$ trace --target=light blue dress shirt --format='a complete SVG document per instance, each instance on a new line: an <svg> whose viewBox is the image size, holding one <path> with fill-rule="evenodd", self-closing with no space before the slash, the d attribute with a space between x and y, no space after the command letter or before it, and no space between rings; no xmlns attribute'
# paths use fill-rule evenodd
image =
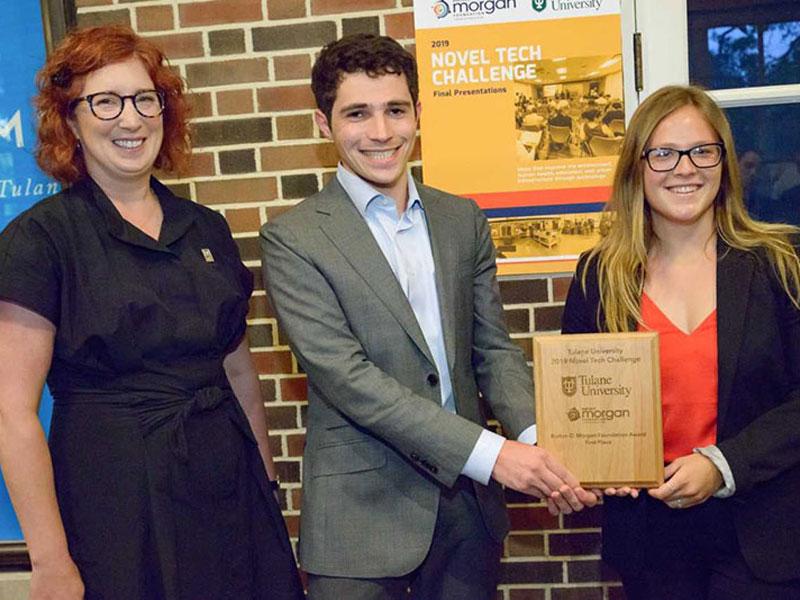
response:
<svg viewBox="0 0 800 600"><path fill-rule="evenodd" d="M337 172L338 180L366 222L406 296L419 324L439 374L441 403L445 410L456 413L449 367L447 363L440 308L435 279L435 270L425 212L413 178L408 174L408 199L406 210L399 215L394 199L378 192L365 181L339 164ZM489 480L505 438L484 428L461 473L485 485ZM535 424L520 434L520 441L536 443Z"/></svg>

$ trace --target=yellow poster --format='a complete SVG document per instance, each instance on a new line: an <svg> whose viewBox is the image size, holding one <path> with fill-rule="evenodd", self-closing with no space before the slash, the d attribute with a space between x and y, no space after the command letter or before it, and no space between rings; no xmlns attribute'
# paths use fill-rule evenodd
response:
<svg viewBox="0 0 800 600"><path fill-rule="evenodd" d="M501 273L549 272L570 270L578 254L596 243L611 225L603 213L625 128L619 0L416 0L414 4L420 85L423 172L426 183L476 200L489 216Z"/></svg>

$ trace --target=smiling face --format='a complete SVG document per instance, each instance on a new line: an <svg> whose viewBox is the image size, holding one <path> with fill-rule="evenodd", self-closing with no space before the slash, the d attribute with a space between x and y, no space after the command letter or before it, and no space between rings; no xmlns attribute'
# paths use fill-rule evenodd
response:
<svg viewBox="0 0 800 600"><path fill-rule="evenodd" d="M404 209L407 199L406 166L414 147L420 104L414 106L405 75L390 73L373 77L361 72L343 74L332 109L330 123L322 111L316 110L315 118L322 134L333 141L343 166L369 183L377 190L393 198L400 209Z"/></svg>
<svg viewBox="0 0 800 600"><path fill-rule="evenodd" d="M131 99L126 99L121 115L111 120L101 120L93 115L87 102L83 101L76 105L69 123L72 130L80 142L88 174L105 189L112 189L116 186L137 180L147 181L160 150L163 137L163 116L149 118L141 116L134 107ZM138 58L133 57L127 60L107 65L88 74L84 81L81 97L100 92L114 92L122 96L132 95L144 90L152 90L155 86L144 65Z"/></svg>
<svg viewBox="0 0 800 600"><path fill-rule="evenodd" d="M714 202L719 190L722 172L722 163L712 168L698 168L690 161L688 156L682 156L680 162L673 170L665 172L655 172L642 159L644 194L651 211L653 227L656 232L668 225L698 225L713 228ZM665 116L654 130L645 149L660 147L685 150L701 144L720 142L719 138L699 109L692 105L686 105Z"/></svg>

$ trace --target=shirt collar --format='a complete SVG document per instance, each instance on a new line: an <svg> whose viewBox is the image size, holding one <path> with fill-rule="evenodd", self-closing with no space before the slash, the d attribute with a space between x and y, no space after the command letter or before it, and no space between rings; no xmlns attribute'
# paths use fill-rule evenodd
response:
<svg viewBox="0 0 800 600"><path fill-rule="evenodd" d="M366 214L368 207L373 200L380 197L389 198L386 195L379 192L362 178L348 170L339 162L337 169L337 179L361 215L366 218ZM422 201L420 197L414 180L409 171L407 175L408 197L407 210L417 205L424 209Z"/></svg>
<svg viewBox="0 0 800 600"><path fill-rule="evenodd" d="M87 176L74 184L75 191L80 192L91 198L104 219L108 230L114 237L131 244L157 250L166 250L169 245L181 237L190 227L194 221L195 213L188 201L184 201L175 196L168 188L152 176L150 180L150 184L160 203L163 215L163 221L159 241L154 240L124 220L120 213L99 185L91 177Z"/></svg>

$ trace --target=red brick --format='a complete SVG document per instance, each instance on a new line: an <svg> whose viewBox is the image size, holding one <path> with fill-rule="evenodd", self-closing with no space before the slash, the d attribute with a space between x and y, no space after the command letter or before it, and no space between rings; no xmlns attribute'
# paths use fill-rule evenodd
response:
<svg viewBox="0 0 800 600"><path fill-rule="evenodd" d="M299 516L291 515L284 515L284 519L286 523L287 529L290 537L297 537L299 534Z"/></svg>
<svg viewBox="0 0 800 600"><path fill-rule="evenodd" d="M287 350L272 350L274 351L256 352L251 352L258 372L262 374L287 374L292 372L292 354Z"/></svg>
<svg viewBox="0 0 800 600"><path fill-rule="evenodd" d="M271 455L275 457L283 456L282 450L281 435L274 435L270 434L268 437L268 443Z"/></svg>
<svg viewBox="0 0 800 600"><path fill-rule="evenodd" d="M260 88L257 92L259 112L265 112L282 111L308 109L312 109L316 106L312 92L309 85L296 85L294 86L286 86L266 88Z"/></svg>
<svg viewBox="0 0 800 600"><path fill-rule="evenodd" d="M415 34L413 13L407 12L408 13L389 14L384 17L386 34L387 35L396 39L413 39Z"/></svg>
<svg viewBox="0 0 800 600"><path fill-rule="evenodd" d="M197 153L192 154L189 169L189 176L194 177L207 177L215 175L214 157L213 153L207 152Z"/></svg>
<svg viewBox="0 0 800 600"><path fill-rule="evenodd" d="M565 532L563 533L555 533L549 535L549 552L550 556L564 555L569 556L596 555L600 553L601 543L599 532Z"/></svg>
<svg viewBox="0 0 800 600"><path fill-rule="evenodd" d="M551 600L603 600L603 588L598 586L599 587L556 588L558 587L551 588Z"/></svg>
<svg viewBox="0 0 800 600"><path fill-rule="evenodd" d="M297 18L306 16L305 4L305 0L267 0L267 11L269 20L292 18Z"/></svg>
<svg viewBox="0 0 800 600"><path fill-rule="evenodd" d="M565 301L568 290L572 280L572 277L558 277L552 279L553 289L553 300L557 302Z"/></svg>
<svg viewBox="0 0 800 600"><path fill-rule="evenodd" d="M196 189L197 201L206 205L225 203L260 202L273 200L277 198L277 180L273 177L258 177L254 178L206 181L195 183Z"/></svg>
<svg viewBox="0 0 800 600"><path fill-rule="evenodd" d="M275 317L274 312L271 308L265 296L251 296L249 306L249 311L247 317L249 319L271 317Z"/></svg>
<svg viewBox="0 0 800 600"><path fill-rule="evenodd" d="M142 32L172 30L174 27L174 15L172 6L162 6L146 6L136 8L137 24L137 31Z"/></svg>
<svg viewBox="0 0 800 600"><path fill-rule="evenodd" d="M225 213L225 217L231 229L235 233L240 233L258 231L261 225L260 212L258 208L247 208L245 209L228 209Z"/></svg>
<svg viewBox="0 0 800 600"><path fill-rule="evenodd" d="M274 67L276 80L283 81L281 80L309 79L311 72L311 63L310 56L306 54L295 55L277 56L273 58Z"/></svg>
<svg viewBox="0 0 800 600"><path fill-rule="evenodd" d="M288 456L293 457L298 457L303 455L306 437L305 434L287 434L286 436Z"/></svg>
<svg viewBox="0 0 800 600"><path fill-rule="evenodd" d="M288 490L291 495L293 509L297 510L301 507L302 501L302 488L292 488L294 489Z"/></svg>
<svg viewBox="0 0 800 600"><path fill-rule="evenodd" d="M295 406L267 406L266 411L266 421L270 431L292 429L298 428L298 412Z"/></svg>
<svg viewBox="0 0 800 600"><path fill-rule="evenodd" d="M76 8L88 7L93 6L108 5L112 4L113 0L76 0L75 4Z"/></svg>
<svg viewBox="0 0 800 600"><path fill-rule="evenodd" d="M275 121L277 130L277 139L281 140L296 139L310 139L313 135L313 118L309 115L293 115L289 116L282 116L276 117Z"/></svg>
<svg viewBox="0 0 800 600"><path fill-rule="evenodd" d="M307 400L307 380L305 376L303 377L280 379L281 400L289 402L294 401L303 401Z"/></svg>
<svg viewBox="0 0 800 600"><path fill-rule="evenodd" d="M311 12L315 15L352 12L355 9L353 0L312 0L311 5ZM356 8L360 11L379 9L393 8L396 4L395 0L359 0Z"/></svg>
<svg viewBox="0 0 800 600"><path fill-rule="evenodd" d="M148 40L152 42L161 48L170 60L185 58L201 57L204 53L202 35L199 31L194 33L171 33L163 35L152 36L148 36Z"/></svg>
<svg viewBox="0 0 800 600"><path fill-rule="evenodd" d="M179 4L180 27L186 27L257 21L262 20L261 0L212 0L205 2L192 2Z"/></svg>
<svg viewBox="0 0 800 600"><path fill-rule="evenodd" d="M542 507L511 507L508 510L512 530L527 530L556 529L558 526L558 517L550 515L546 508Z"/></svg>
<svg viewBox="0 0 800 600"><path fill-rule="evenodd" d="M215 86L238 83L244 83L269 80L267 58L250 58L207 63L188 64L186 68L188 82L191 88Z"/></svg>
<svg viewBox="0 0 800 600"><path fill-rule="evenodd" d="M293 460L291 461L287 460L275 460L275 466L280 480L285 483L300 483L300 462Z"/></svg>
<svg viewBox="0 0 800 600"><path fill-rule="evenodd" d="M193 92L189 95L189 99L193 117L205 117L212 116L212 107L211 94L208 92Z"/></svg>
<svg viewBox="0 0 800 600"><path fill-rule="evenodd" d="M244 89L240 90L230 90L217 92L217 107L219 115L245 114L253 112L253 104L252 93L250 89Z"/></svg>
<svg viewBox="0 0 800 600"><path fill-rule="evenodd" d="M506 540L507 556L513 557L526 556L544 556L544 535L537 534L531 535L526 535L510 534Z"/></svg>
<svg viewBox="0 0 800 600"><path fill-rule="evenodd" d="M268 206L266 209L267 218L266 220L267 222L276 218L281 214L291 209L293 206Z"/></svg>
<svg viewBox="0 0 800 600"><path fill-rule="evenodd" d="M261 149L261 163L263 171L284 171L304 168L308 169L326 167L335 167L338 162L338 156L335 148L332 143L327 142L319 144L310 144L274 147L266 147Z"/></svg>
<svg viewBox="0 0 800 600"><path fill-rule="evenodd" d="M113 24L131 25L131 12L126 8L119 10L106 10L90 12L82 12L77 15L77 25L82 28L87 27L101 26Z"/></svg>

